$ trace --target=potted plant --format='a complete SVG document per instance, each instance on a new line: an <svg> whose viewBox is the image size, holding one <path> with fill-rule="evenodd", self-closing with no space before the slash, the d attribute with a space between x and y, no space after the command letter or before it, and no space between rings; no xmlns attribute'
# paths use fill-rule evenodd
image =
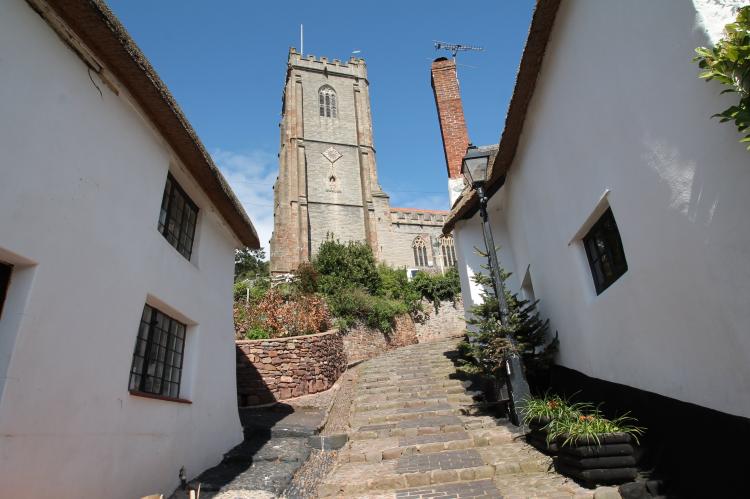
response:
<svg viewBox="0 0 750 499"><path fill-rule="evenodd" d="M549 441L547 428L553 420L568 419L576 419L586 411L592 409L592 405L585 403L571 403L567 398L547 393L543 396L526 399L521 410L524 423L529 429L526 438L528 443L546 454L555 455L558 450L556 441Z"/></svg>
<svg viewBox="0 0 750 499"><path fill-rule="evenodd" d="M561 473L583 481L591 485L598 484L612 484L623 483L635 479L637 472L635 450L634 444L638 444L638 436L643 434L644 428L635 425L635 419L626 415L613 419L604 418L598 410L590 414L581 414L574 418L553 419L546 427L548 443L554 441L558 448L558 454L555 460L555 468Z"/></svg>

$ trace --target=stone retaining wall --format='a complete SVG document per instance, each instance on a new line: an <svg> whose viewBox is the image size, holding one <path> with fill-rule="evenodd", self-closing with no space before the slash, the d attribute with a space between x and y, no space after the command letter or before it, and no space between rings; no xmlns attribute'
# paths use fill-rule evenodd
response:
<svg viewBox="0 0 750 499"><path fill-rule="evenodd" d="M361 325L352 328L343 334L343 339L348 365L372 358L394 348L418 343L414 321L407 315L397 317L394 329L388 336L378 330Z"/></svg>
<svg viewBox="0 0 750 499"><path fill-rule="evenodd" d="M425 302L424 310L429 314L427 320L422 323L416 323L407 315L397 317L394 329L388 336L378 330L360 325L342 333L334 331L304 336L259 340L240 340L236 342L238 403L242 406L256 405L324 391L331 387L348 365L375 357L392 349L408 345L441 339L462 334L465 328L462 303L442 302L437 314L432 304Z"/></svg>
<svg viewBox="0 0 750 499"><path fill-rule="evenodd" d="M347 361L341 334L336 330L312 335L260 340L236 340L238 402L240 406L261 404L323 391L331 387L346 368Z"/></svg>
<svg viewBox="0 0 750 499"><path fill-rule="evenodd" d="M423 301L423 307L425 311L429 316L427 320L421 323L416 324L416 333L419 343L421 343L463 335L466 328L466 324L464 318L464 311L463 302L460 300L455 303L451 301L442 301L437 312L431 302Z"/></svg>

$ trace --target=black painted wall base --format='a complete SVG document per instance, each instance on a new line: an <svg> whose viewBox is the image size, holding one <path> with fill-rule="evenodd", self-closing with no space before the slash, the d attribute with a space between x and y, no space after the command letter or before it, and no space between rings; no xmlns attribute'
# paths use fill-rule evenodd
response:
<svg viewBox="0 0 750 499"><path fill-rule="evenodd" d="M610 417L628 412L647 428L646 435L640 439L645 452L640 465L641 469L653 469L653 479L664 479L668 493L677 497L747 497L750 485L750 419L731 415L631 387L594 378L563 366L554 366L550 378L551 390L559 394L572 396L575 401L603 402L602 411ZM737 394L745 398L749 394Z"/></svg>

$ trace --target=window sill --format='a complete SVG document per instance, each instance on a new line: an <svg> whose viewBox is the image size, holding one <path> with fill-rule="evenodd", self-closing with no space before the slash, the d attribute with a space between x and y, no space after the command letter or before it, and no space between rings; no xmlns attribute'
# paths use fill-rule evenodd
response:
<svg viewBox="0 0 750 499"><path fill-rule="evenodd" d="M129 393L134 396L153 399L186 404L192 404L192 401L186 399L170 397L166 396L133 390L129 390Z"/></svg>

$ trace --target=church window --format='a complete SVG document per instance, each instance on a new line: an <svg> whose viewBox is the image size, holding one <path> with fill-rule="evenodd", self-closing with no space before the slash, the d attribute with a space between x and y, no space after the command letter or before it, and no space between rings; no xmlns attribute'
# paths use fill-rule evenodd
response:
<svg viewBox="0 0 750 499"><path fill-rule="evenodd" d="M441 238L441 252L442 252L444 268L455 267L457 259L456 256L454 240L453 236L449 235Z"/></svg>
<svg viewBox="0 0 750 499"><path fill-rule="evenodd" d="M428 267L427 249L427 245L424 240L421 236L417 236L413 243L413 250L415 262L415 266L420 267Z"/></svg>
<svg viewBox="0 0 750 499"><path fill-rule="evenodd" d="M328 86L323 86L319 92L319 113L321 117L337 118L337 101L336 94L332 87Z"/></svg>

